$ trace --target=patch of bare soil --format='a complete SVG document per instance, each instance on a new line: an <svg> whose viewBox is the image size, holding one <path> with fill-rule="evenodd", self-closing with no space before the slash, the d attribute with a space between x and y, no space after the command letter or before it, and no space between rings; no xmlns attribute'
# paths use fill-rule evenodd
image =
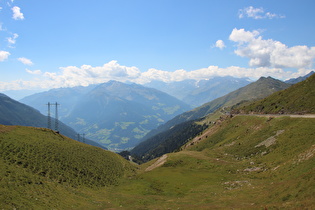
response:
<svg viewBox="0 0 315 210"><path fill-rule="evenodd" d="M240 188L244 186L251 186L250 182L245 180L243 181L232 181L224 182L223 185L224 185L226 190L231 190Z"/></svg>
<svg viewBox="0 0 315 210"><path fill-rule="evenodd" d="M311 148L304 152L298 155L298 159L297 162L300 162L308 160L314 156L315 150L315 145L312 145Z"/></svg>
<svg viewBox="0 0 315 210"><path fill-rule="evenodd" d="M166 162L167 158L167 154L165 154L161 157L154 163L144 170L147 172L148 171L154 170L156 168L161 166Z"/></svg>
<svg viewBox="0 0 315 210"><path fill-rule="evenodd" d="M276 140L276 137L284 132L284 130L278 130L276 134L276 135L270 137L264 141L255 146L255 148L265 145L263 146L268 147L274 144L275 144Z"/></svg>

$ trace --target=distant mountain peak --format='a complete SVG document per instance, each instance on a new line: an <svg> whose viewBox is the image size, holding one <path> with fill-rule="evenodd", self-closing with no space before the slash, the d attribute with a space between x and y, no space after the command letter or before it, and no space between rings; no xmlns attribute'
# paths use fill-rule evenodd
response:
<svg viewBox="0 0 315 210"><path fill-rule="evenodd" d="M295 84L302 81L306 79L315 73L314 71L311 71L311 72L304 76L301 76L297 78L292 78L285 81L286 83L291 84Z"/></svg>

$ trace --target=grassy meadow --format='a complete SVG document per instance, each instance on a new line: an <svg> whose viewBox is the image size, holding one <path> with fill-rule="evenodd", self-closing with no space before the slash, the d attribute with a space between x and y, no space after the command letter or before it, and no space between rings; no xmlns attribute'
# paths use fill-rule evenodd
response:
<svg viewBox="0 0 315 210"><path fill-rule="evenodd" d="M249 116L236 116L222 121L211 127L202 135L196 138L179 152L166 154L164 164L149 171L145 170L157 161L156 159L139 166L129 163L114 153L109 152L68 139L49 130L14 126L2 126L0 130L1 166L1 185L0 209L7 209L113 209L218 209L234 208L239 209L277 209L281 208L298 209L310 209L315 207L315 181L314 160L315 144L314 119L282 117L273 118Z"/></svg>

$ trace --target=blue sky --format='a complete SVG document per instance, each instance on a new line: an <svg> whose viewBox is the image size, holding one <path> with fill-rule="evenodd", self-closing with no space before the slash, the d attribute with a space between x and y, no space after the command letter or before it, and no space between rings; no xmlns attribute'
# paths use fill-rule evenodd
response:
<svg viewBox="0 0 315 210"><path fill-rule="evenodd" d="M0 91L26 89L42 89L93 84L114 80L135 82L142 84L155 80L169 81L178 81L191 78L197 80L226 75L256 79L262 76L271 76L281 79L285 79L304 75L314 69L315 47L315 1L311 0L245 0L91 0L87 1L75 0L56 1L42 0L0 0Z"/></svg>

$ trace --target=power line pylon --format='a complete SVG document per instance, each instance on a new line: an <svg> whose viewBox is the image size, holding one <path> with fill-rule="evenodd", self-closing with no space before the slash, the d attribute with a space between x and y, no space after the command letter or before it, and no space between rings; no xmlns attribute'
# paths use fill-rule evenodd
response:
<svg viewBox="0 0 315 210"><path fill-rule="evenodd" d="M85 133L83 133L82 136L83 137L82 142L85 143Z"/></svg>
<svg viewBox="0 0 315 210"><path fill-rule="evenodd" d="M55 106L55 131L58 132L59 132L59 128L58 113L58 107L60 104L59 105L56 101L56 103L52 103L48 102L46 105L48 106L48 111L47 122L48 120L47 125L48 129L51 129L51 106Z"/></svg>
<svg viewBox="0 0 315 210"><path fill-rule="evenodd" d="M50 107L51 105L49 101L46 105L48 106L48 112L47 121L47 125L48 129L51 129L51 118Z"/></svg>
<svg viewBox="0 0 315 210"><path fill-rule="evenodd" d="M59 129L58 126L59 128L58 115L58 105L61 105L56 102L54 105L55 105L55 129L58 133Z"/></svg>

